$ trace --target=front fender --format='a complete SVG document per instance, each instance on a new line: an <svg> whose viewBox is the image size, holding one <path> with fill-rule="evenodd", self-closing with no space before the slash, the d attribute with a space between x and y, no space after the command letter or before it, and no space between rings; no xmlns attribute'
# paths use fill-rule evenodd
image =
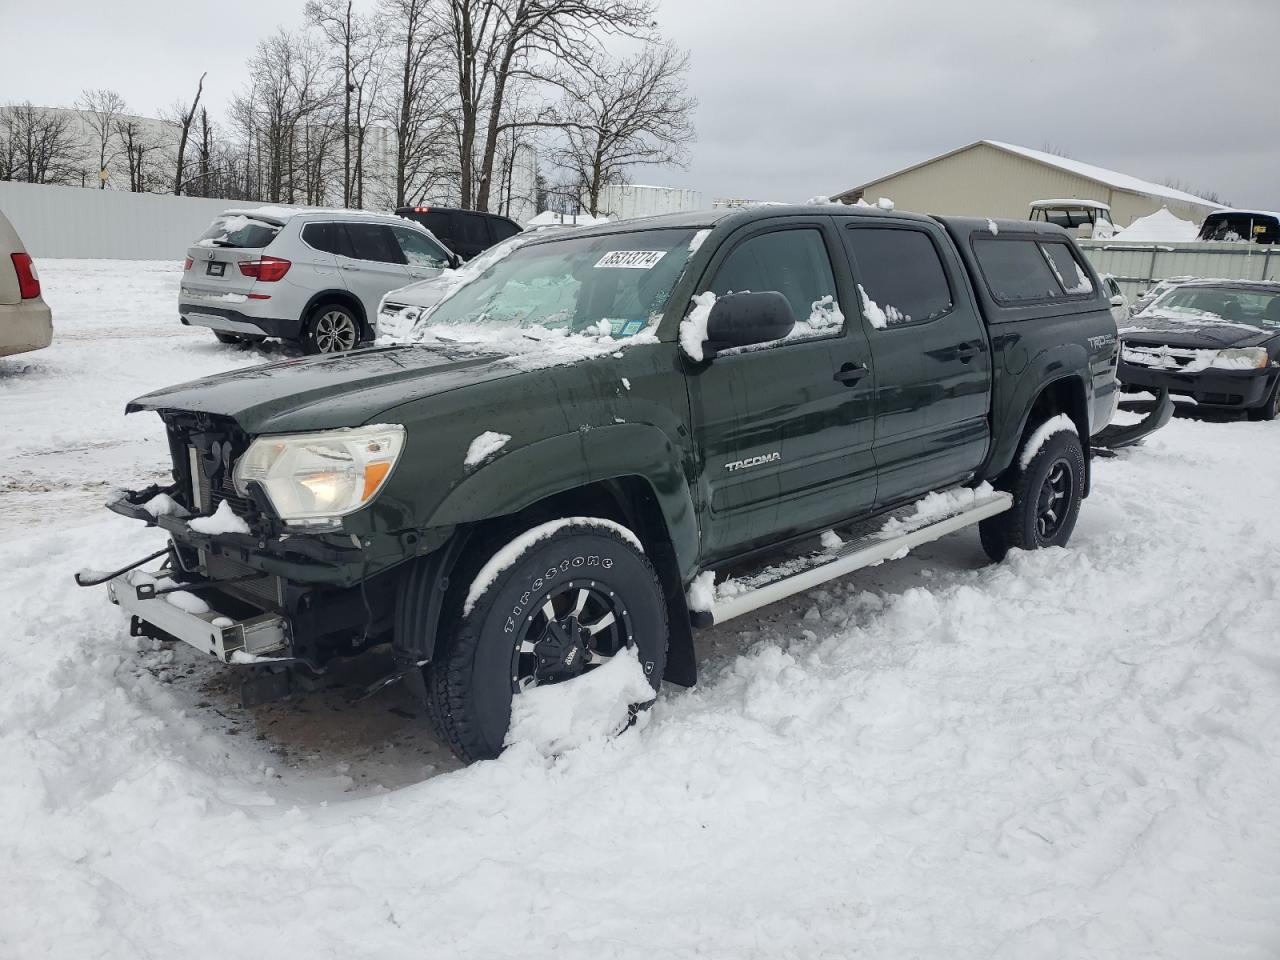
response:
<svg viewBox="0 0 1280 960"><path fill-rule="evenodd" d="M516 449L478 467L449 492L428 520L427 527L457 526L515 513L541 500L593 483L637 476L648 483L659 506L683 577L688 578L696 569L699 535L691 491L683 470L684 452L661 430L649 424L625 423L582 429L574 433L551 437Z"/></svg>

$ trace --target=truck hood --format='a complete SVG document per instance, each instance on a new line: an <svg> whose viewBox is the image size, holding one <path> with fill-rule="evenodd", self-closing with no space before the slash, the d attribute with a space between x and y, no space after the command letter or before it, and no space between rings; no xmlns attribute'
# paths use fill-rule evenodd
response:
<svg viewBox="0 0 1280 960"><path fill-rule="evenodd" d="M1166 345L1181 348L1200 349L1217 349L1263 345L1280 334L1276 328L1188 315L1184 313L1168 314L1157 312L1145 312L1132 318L1131 325L1120 332L1126 342Z"/></svg>
<svg viewBox="0 0 1280 960"><path fill-rule="evenodd" d="M442 393L471 382L509 376L515 369L495 363L503 358L500 351L489 353L436 345L372 348L339 355L298 358L226 372L158 390L129 402L126 413L142 410L178 410L232 417L247 434L276 433L358 426L367 423L387 409L421 397Z"/></svg>

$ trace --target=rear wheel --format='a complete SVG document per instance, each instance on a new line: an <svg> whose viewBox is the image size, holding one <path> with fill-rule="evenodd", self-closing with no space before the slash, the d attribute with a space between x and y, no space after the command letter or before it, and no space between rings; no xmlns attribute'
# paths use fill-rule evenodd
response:
<svg viewBox="0 0 1280 960"><path fill-rule="evenodd" d="M1272 389L1269 396L1260 407L1249 409L1247 412L1249 419L1257 421L1271 421L1280 417L1280 379Z"/></svg>
<svg viewBox="0 0 1280 960"><path fill-rule="evenodd" d="M634 647L656 694L664 670L667 640L666 608L656 573L642 551L620 530L589 519L548 522L520 537L468 577L465 572L458 582L469 587L472 602L461 592L451 600L452 614L443 621L453 624L426 673L430 712L442 736L461 759L471 761L498 756L504 746L513 698L533 687L566 682L591 671L625 649Z"/></svg>
<svg viewBox="0 0 1280 960"><path fill-rule="evenodd" d="M1001 561L1010 548L1033 549L1051 546L1065 546L1071 537L1084 494L1085 460L1079 437L1072 431L1062 431L1050 435L1024 468L1015 464L1008 489L1014 496L1014 506L1008 511L980 522L979 531L984 550L993 561Z"/></svg>
<svg viewBox="0 0 1280 960"><path fill-rule="evenodd" d="M306 352L312 354L326 354L351 351L360 341L361 324L350 307L336 303L325 303L314 309L304 335L303 346Z"/></svg>

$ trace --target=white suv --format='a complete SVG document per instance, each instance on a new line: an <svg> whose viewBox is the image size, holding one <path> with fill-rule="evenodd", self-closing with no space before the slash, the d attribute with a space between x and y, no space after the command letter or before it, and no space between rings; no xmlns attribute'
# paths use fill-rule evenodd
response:
<svg viewBox="0 0 1280 960"><path fill-rule="evenodd" d="M398 216L357 211L267 207L224 212L188 251L178 302L182 324L209 327L222 343L251 342L273 337L301 343L308 353L342 353L373 337L379 301L386 292L411 282L434 277L460 262L429 231Z"/></svg>
<svg viewBox="0 0 1280 960"><path fill-rule="evenodd" d="M42 299L40 283L34 264L13 227L4 215L0 212L0 357L48 347L52 339L51 311Z"/></svg>

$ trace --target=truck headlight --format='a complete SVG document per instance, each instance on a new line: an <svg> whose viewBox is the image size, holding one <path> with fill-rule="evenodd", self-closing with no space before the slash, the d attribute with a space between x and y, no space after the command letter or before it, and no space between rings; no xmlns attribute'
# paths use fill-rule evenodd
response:
<svg viewBox="0 0 1280 960"><path fill-rule="evenodd" d="M1216 367L1228 369L1248 369L1265 368L1269 363L1269 355L1267 349L1262 347L1222 349L1218 351L1212 365Z"/></svg>
<svg viewBox="0 0 1280 960"><path fill-rule="evenodd" d="M401 425L378 425L289 435L269 435L256 438L234 466L233 479L236 490L246 497L250 480L260 482L281 520L302 525L326 525L367 505L380 491L403 450L405 433Z"/></svg>

